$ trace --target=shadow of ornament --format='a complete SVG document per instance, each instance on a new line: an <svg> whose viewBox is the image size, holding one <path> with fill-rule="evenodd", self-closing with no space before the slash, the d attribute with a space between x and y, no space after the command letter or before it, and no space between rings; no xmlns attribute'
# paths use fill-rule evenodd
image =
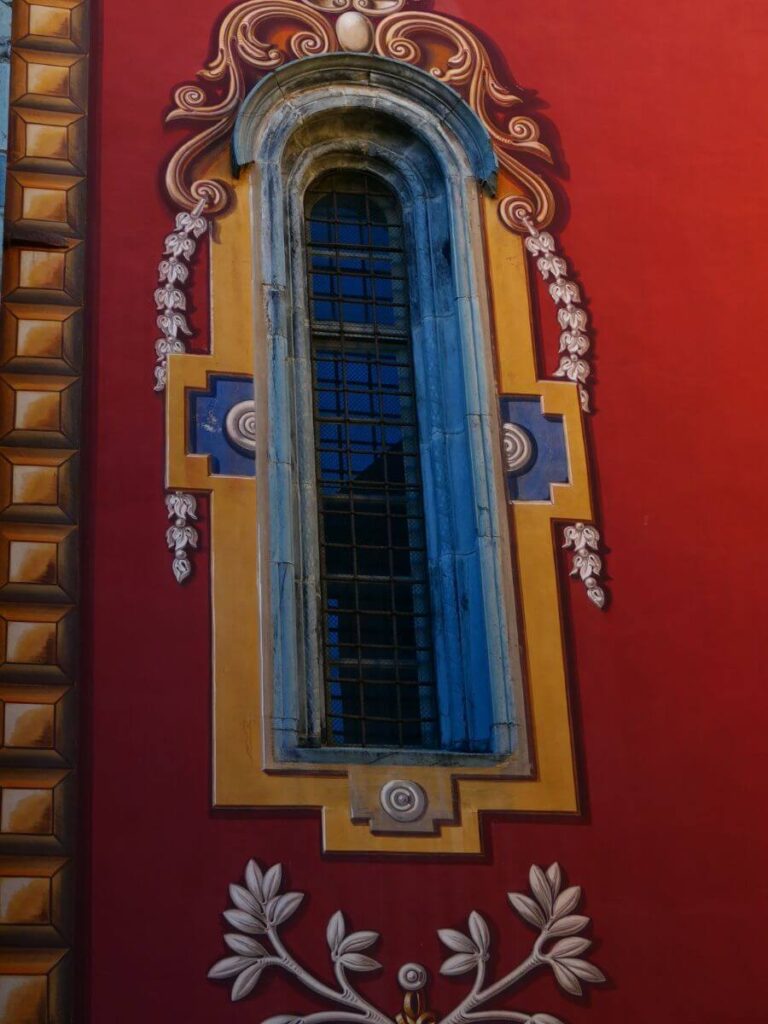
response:
<svg viewBox="0 0 768 1024"><path fill-rule="evenodd" d="M307 991L336 1008L302 1015L291 1013L270 1017L262 1024L477 1024L490 1021L526 1024L563 1024L551 1014L494 1008L488 1005L518 986L535 971L550 969L562 991L575 996L583 995L582 983L599 984L606 980L602 972L584 957L592 942L582 935L591 919L576 913L582 894L579 886L563 887L563 875L557 863L545 870L533 865L529 873L530 894L508 893L508 900L518 916L538 933L529 955L493 983L486 980L491 943L489 925L477 911L469 913L466 932L441 928L437 935L449 953L439 972L447 977L473 975L470 991L444 1016L424 1009L428 972L421 964L407 963L398 972L398 982L404 993L403 1009L393 1018L358 993L348 974L370 973L382 966L366 952L378 942L379 934L372 931L348 932L342 911L335 911L326 927L326 939L337 987L329 986L296 960L279 933L279 928L295 914L305 897L301 892L281 892L283 873L280 864L263 871L253 859L246 866L244 885L232 884L228 890L234 907L224 912L224 918L234 930L223 937L233 955L220 960L208 972L209 979L232 981L231 1000L240 1001L252 993L266 970L273 968L284 972Z"/></svg>

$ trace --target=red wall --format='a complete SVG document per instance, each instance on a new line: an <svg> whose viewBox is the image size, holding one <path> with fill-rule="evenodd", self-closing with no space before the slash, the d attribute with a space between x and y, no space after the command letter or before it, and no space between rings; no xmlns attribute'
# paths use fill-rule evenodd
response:
<svg viewBox="0 0 768 1024"><path fill-rule="evenodd" d="M283 862L294 887L311 893L289 938L325 971L324 935L328 915L340 906L357 926L382 931L383 976L368 987L394 1014L398 1008L396 969L406 960L421 960L435 973L441 959L435 928L459 925L473 907L493 920L502 967L524 956L530 934L506 905L505 892L523 886L529 864L560 860L572 881L584 885L600 963L612 982L584 1003L561 996L544 976L508 1006L555 1013L574 1024L754 1022L765 1015L764 895L766 854L765 691L756 621L765 605L765 313L764 240L768 235L768 137L765 131L765 51L768 15L758 0L547 0L439 0L439 9L468 19L503 53L519 85L535 91L547 139L555 148L565 198L558 235L583 284L595 326L596 414L590 425L613 601L606 614L595 611L575 584L566 588L586 814L579 822L493 820L487 828L487 858L471 862L321 857L317 816L210 813L207 554L198 555L196 579L182 591L174 583L164 542L162 401L152 393L154 272L171 216L159 189L159 165L179 135L161 125L173 85L191 78L206 58L221 0L103 0L95 11L92 230L90 535L87 574L92 602L85 744L91 773L90 814L84 833L90 861L87 993L93 1024L226 1024L309 1007L304 996L277 979L263 982L255 1001L230 1006L227 986L206 981L207 967L224 953L219 915L248 857ZM430 1000L438 1010L454 1006L462 981L438 981ZM556 346L552 309L542 303L547 368L552 368Z"/></svg>

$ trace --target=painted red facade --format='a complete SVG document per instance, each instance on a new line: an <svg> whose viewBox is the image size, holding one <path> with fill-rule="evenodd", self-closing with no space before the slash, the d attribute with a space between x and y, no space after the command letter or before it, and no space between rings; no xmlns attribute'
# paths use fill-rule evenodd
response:
<svg viewBox="0 0 768 1024"><path fill-rule="evenodd" d="M330 914L341 906L355 925L381 931L384 972L362 987L397 1013L396 970L405 960L420 960L436 977L441 957L435 930L459 925L473 907L494 923L499 958L513 960L528 941L525 928L511 913L504 894L524 886L529 864L557 862L585 890L599 964L610 980L583 1001L561 996L550 977L538 977L517 1001L579 1024L753 1022L764 1015L766 824L764 640L765 521L764 239L768 231L767 139L764 131L766 15L760 3L494 0L439 0L439 10L472 23L532 103L557 162L549 178L558 192L557 236L585 292L595 330L596 412L589 425L612 603L603 615L586 602L576 583L566 585L570 674L585 814L577 820L489 818L483 859L410 859L321 855L319 816L311 813L222 813L210 811L209 621L205 527L196 578L180 593L170 573L162 533L163 409L152 389L152 302L158 248L171 218L159 184L162 165L180 131L162 124L174 85L191 79L207 57L222 6L213 0L102 2L93 11L90 219L90 401L88 415L84 722L83 745L88 792L82 815L81 996L93 1024L240 1023L311 1006L304 994L275 977L243 1004L231 1004L226 986L206 980L206 971L223 953L219 915L248 858L283 864L294 888L310 893L290 938L301 953L316 960ZM556 368L556 324L544 292L538 311L542 373ZM436 978L429 991L432 1007L454 1002L460 982ZM195 269L196 324L205 322L203 260Z"/></svg>

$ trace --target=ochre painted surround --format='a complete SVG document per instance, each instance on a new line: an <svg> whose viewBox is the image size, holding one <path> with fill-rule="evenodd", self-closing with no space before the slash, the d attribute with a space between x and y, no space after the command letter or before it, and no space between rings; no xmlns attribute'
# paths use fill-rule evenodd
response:
<svg viewBox="0 0 768 1024"><path fill-rule="evenodd" d="M535 769L532 778L501 778L498 766L471 770L439 766L335 766L331 771L309 765L270 766L264 733L266 695L262 690L258 631L243 629L243 622L260 623L256 479L210 475L207 456L188 454L187 395L190 390L206 389L211 373L249 376L253 373L252 244L249 210L250 173L231 179L227 152L221 152L208 171L232 189L231 206L219 219L211 244L211 353L169 356L167 398L168 488L210 493L211 583L213 649L213 804L218 807L321 807L325 850L406 853L480 853L480 813L485 810L525 813L577 813L578 803L553 528L559 520L592 519L587 459L578 391L572 383L538 380L524 239L504 226L497 213L498 203L518 192L503 172L496 198L484 198L484 224L499 394L540 397L544 413L563 417L570 463L570 484L552 486L550 502L515 502L510 508L511 526L517 539L515 568L525 640L527 703ZM386 781L404 776L425 788L431 801L454 809L434 835L374 834L367 823L350 818L350 795L360 787L375 794Z"/></svg>

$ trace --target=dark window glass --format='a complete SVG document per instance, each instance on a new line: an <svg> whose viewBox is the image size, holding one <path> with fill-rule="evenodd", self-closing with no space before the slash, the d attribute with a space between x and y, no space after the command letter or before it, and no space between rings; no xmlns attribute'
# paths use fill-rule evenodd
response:
<svg viewBox="0 0 768 1024"><path fill-rule="evenodd" d="M368 174L340 172L322 177L306 195L306 221L321 568L321 608L325 697L325 744L339 746L438 747L439 741L423 502L401 209L397 197L385 183Z"/></svg>

